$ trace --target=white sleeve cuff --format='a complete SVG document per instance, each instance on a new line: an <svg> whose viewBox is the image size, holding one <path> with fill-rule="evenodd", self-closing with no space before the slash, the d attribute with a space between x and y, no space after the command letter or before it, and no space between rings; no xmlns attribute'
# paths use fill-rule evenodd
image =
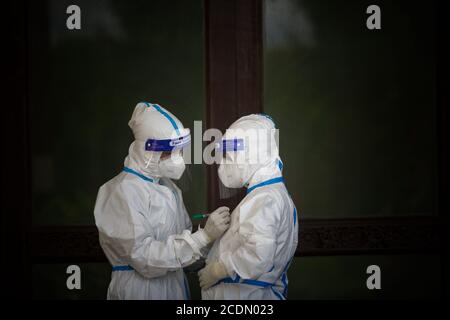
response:
<svg viewBox="0 0 450 320"><path fill-rule="evenodd" d="M208 246L211 241L210 237L209 237L203 229L199 229L199 230L192 234L192 238L196 241L201 248Z"/></svg>

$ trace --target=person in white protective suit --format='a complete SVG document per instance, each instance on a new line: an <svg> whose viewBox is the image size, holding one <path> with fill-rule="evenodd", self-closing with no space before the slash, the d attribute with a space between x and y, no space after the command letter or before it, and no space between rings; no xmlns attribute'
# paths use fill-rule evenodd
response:
<svg viewBox="0 0 450 320"><path fill-rule="evenodd" d="M189 290L183 269L205 255L209 244L221 235L228 228L230 220L228 207L221 207L211 213L204 228L191 234L192 224L184 206L181 192L171 179L179 179L186 167L182 157L182 148L190 143L190 131L171 113L157 104L138 103L128 124L133 132L135 140L129 148L129 153L125 160L123 171L100 187L97 198L94 211L96 225L98 229L101 247L112 266L112 276L107 295L107 299L189 299Z"/></svg>
<svg viewBox="0 0 450 320"><path fill-rule="evenodd" d="M232 212L230 228L215 242L208 255L205 268L199 271L200 286L202 287L202 299L287 299L287 271L296 249L298 241L298 232L297 211L283 182L281 161L276 143L276 130L272 119L268 115L254 114L240 118L230 126L219 146L224 156L218 170L219 178L226 187L233 188L247 187L247 195Z"/></svg>

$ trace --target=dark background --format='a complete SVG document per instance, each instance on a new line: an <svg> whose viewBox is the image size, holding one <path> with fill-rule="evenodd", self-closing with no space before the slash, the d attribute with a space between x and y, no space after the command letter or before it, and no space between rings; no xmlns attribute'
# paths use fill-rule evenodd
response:
<svg viewBox="0 0 450 320"><path fill-rule="evenodd" d="M93 208L98 187L121 170L132 136L127 124L136 103L143 100L159 103L174 113L193 131L193 120L203 120L203 126L224 128L241 114L263 111L273 116L280 131L280 148L286 182L299 211L301 225L299 250L289 271L289 299L372 299L439 298L443 293L446 279L437 235L448 206L448 173L445 160L448 156L448 105L446 59L438 40L446 39L438 25L439 10L435 2L418 5L405 1L378 1L382 14L382 30L370 31L365 26L367 1L290 1L286 0L202 1L21 1L13 7L13 70L8 89L10 101L3 120L5 150L13 151L3 159L2 259L13 258L18 267L9 281L13 296L37 299L104 299L110 278L110 266L99 254L77 255L77 243L85 243L82 233L60 238L70 228L90 228L93 224ZM217 182L205 165L190 166L189 185L183 193L189 213L203 212L215 206ZM70 264L79 264L82 270L82 290L67 291L65 269ZM369 291L366 287L366 267L372 264L380 265L382 273L382 291ZM71 4L80 5L82 14L82 30L67 31L65 8ZM199 298L197 276L193 271L188 274L193 298ZM59 236L45 238L48 229ZM94 233L89 244L98 247ZM62 241L57 253L53 243ZM234 55L226 55L231 43Z"/></svg>

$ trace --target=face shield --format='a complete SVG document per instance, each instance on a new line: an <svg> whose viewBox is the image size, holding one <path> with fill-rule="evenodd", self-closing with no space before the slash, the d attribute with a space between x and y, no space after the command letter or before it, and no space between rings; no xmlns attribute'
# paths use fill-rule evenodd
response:
<svg viewBox="0 0 450 320"><path fill-rule="evenodd" d="M170 139L147 139L145 143L145 151L160 153L158 165L159 174L163 177L169 178L175 180L180 180L184 175L186 167L183 155L183 150L190 146L191 138L189 129L185 128L183 130L183 134L177 137Z"/></svg>
<svg viewBox="0 0 450 320"><path fill-rule="evenodd" d="M255 164L250 160L250 150L249 145L250 141L249 137L242 136L240 137L232 137L224 138L221 142L216 145L216 151L221 157L218 173L219 177L219 188L220 198L225 199L234 196L239 192L239 189L245 186L250 176L251 171L255 168Z"/></svg>
<svg viewBox="0 0 450 320"><path fill-rule="evenodd" d="M234 196L238 193L239 189L245 185L244 179L248 168L248 163L246 160L246 149L245 147L246 143L244 138L233 137L233 138L224 139L220 142L216 144L216 154L219 154L220 164L218 170L219 180L219 194L221 199L226 199Z"/></svg>
<svg viewBox="0 0 450 320"><path fill-rule="evenodd" d="M147 139L145 145L145 151L164 152L172 152L173 150L177 150L182 149L188 146L191 142L191 138L189 129L185 128L183 130L184 135L179 136L172 139Z"/></svg>
<svg viewBox="0 0 450 320"><path fill-rule="evenodd" d="M263 168L269 167L278 157L278 149L276 139L276 128L262 128L254 126L245 129L239 128L228 129L224 137L220 142L216 144L216 154L222 155L218 171L219 177L219 189L221 198L228 198L238 193L238 189L247 186L256 171Z"/></svg>

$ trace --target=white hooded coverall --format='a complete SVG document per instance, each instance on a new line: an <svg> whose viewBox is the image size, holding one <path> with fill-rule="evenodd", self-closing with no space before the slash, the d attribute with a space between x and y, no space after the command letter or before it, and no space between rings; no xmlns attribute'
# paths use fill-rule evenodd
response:
<svg viewBox="0 0 450 320"><path fill-rule="evenodd" d="M282 173L282 161L277 157L278 152L262 165L253 165L256 171L251 174L250 180L246 182L247 194L232 213L230 227L219 240L215 242L208 255L206 262L208 264L217 261L221 262L230 276L219 280L215 285L202 291L202 299L222 300L223 299L248 300L286 299L288 286L287 271L296 250L298 241L298 231L297 212L293 202L283 182ZM249 115L235 122L230 128L237 127L247 128L250 124L257 129L262 122L267 127L268 120L262 115ZM272 122L269 127L273 126Z"/></svg>
<svg viewBox="0 0 450 320"><path fill-rule="evenodd" d="M123 171L102 186L99 190L94 212L96 225L99 231L100 244L113 268L112 277L107 296L108 299L189 299L189 288L182 268L192 263L201 257L206 243L201 241L191 234L192 225L184 205L180 189L169 178L162 178L157 166L161 152L144 152L145 139L150 135L158 139L167 139L176 132L175 137L185 130L179 120L160 106L147 103L141 103L137 105L129 124L133 131L136 140L131 144Z"/></svg>

